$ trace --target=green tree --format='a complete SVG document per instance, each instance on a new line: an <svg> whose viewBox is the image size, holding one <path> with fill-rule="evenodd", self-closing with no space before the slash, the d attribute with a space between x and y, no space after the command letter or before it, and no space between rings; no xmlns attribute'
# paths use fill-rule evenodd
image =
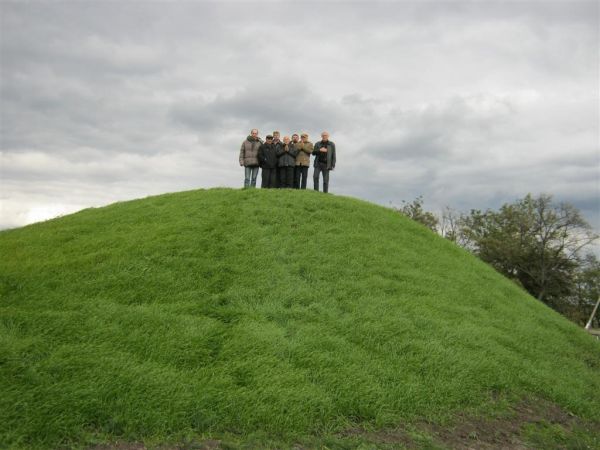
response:
<svg viewBox="0 0 600 450"><path fill-rule="evenodd" d="M475 252L480 258L489 263L502 273L518 282L530 293L539 299L558 309L565 300L573 297L575 279L582 262L582 250L598 237L592 231L590 226L583 218L577 208L567 203L555 203L550 195L541 195L535 198L529 193L526 197L511 204L505 204L497 211L488 210L484 211L474 210L462 219L461 233L465 246Z"/></svg>
<svg viewBox="0 0 600 450"><path fill-rule="evenodd" d="M401 208L393 208L398 212L424 225L436 233L439 221L434 214L423 209L423 197L420 196L409 203L403 200Z"/></svg>
<svg viewBox="0 0 600 450"><path fill-rule="evenodd" d="M588 320L600 295L600 262L595 255L590 253L583 258L574 278L574 289L568 303L572 306L570 314L565 314L571 317L579 323L585 324ZM600 319L597 313L592 322L593 328L600 328Z"/></svg>

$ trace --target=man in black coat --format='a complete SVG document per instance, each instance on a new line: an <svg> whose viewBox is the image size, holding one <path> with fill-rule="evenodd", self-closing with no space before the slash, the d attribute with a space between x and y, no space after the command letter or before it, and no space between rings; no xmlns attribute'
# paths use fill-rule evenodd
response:
<svg viewBox="0 0 600 450"><path fill-rule="evenodd" d="M314 182L314 190L319 190L319 182L320 174L323 173L323 192L328 193L329 177L329 172L335 168L336 160L336 148L334 143L329 140L329 133L325 131L321 133L322 140L314 145L313 155L315 155L314 164L313 180Z"/></svg>
<svg viewBox="0 0 600 450"><path fill-rule="evenodd" d="M279 171L279 188L294 188L294 177L296 158L298 152L293 143L291 143L288 135L283 138L283 146L277 148L276 152L279 159L278 161Z"/></svg>
<svg viewBox="0 0 600 450"><path fill-rule="evenodd" d="M283 143L280 139L280 132L276 130L272 132L273 140L273 144L276 150L276 152L279 148L283 148ZM271 187L279 188L280 186L279 174L279 170L278 168L275 172L275 182L273 186Z"/></svg>
<svg viewBox="0 0 600 450"><path fill-rule="evenodd" d="M262 170L262 177L261 188L272 188L276 187L276 175L278 160L276 152L276 148L273 142L273 136L269 135L266 138L266 142L259 147L258 156L259 164Z"/></svg>

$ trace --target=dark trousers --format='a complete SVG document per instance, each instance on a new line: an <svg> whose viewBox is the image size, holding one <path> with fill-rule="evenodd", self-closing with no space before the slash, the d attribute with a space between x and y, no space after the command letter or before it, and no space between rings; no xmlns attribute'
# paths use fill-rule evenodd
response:
<svg viewBox="0 0 600 450"><path fill-rule="evenodd" d="M329 174L330 170L327 169L327 163L323 163L317 162L314 168L313 176L314 186L314 190L319 190L319 183L320 173L324 174L323 175L323 192L328 193L329 178Z"/></svg>
<svg viewBox="0 0 600 450"><path fill-rule="evenodd" d="M296 166L295 169L294 188L299 189L306 189L308 173L308 166Z"/></svg>
<svg viewBox="0 0 600 450"><path fill-rule="evenodd" d="M261 188L272 188L276 187L276 175L277 169L275 168L262 168L262 175Z"/></svg>
<svg viewBox="0 0 600 450"><path fill-rule="evenodd" d="M294 166L288 166L284 167L279 167L279 188L293 188L294 180Z"/></svg>

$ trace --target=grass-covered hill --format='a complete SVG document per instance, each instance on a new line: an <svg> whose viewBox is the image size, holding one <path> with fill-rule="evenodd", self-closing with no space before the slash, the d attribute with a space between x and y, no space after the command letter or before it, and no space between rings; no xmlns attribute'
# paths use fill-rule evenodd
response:
<svg viewBox="0 0 600 450"><path fill-rule="evenodd" d="M361 201L309 191L213 189L170 194L115 204L0 233L0 448L62 447L135 448L158 446L285 448L346 448L461 447L448 434L470 422L476 424L466 437L477 443L487 424L521 418L534 405L545 405L536 422L516 425L494 441L572 443L590 447L600 442L600 345L583 331L531 297L467 252L393 211ZM563 422L544 416L544 410L561 411Z"/></svg>

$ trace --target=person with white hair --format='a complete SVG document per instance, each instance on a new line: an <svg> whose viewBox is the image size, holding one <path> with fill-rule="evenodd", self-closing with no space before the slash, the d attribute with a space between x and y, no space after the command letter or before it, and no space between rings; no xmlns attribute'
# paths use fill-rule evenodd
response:
<svg viewBox="0 0 600 450"><path fill-rule="evenodd" d="M314 164L313 180L314 182L314 190L319 190L319 184L320 174L323 173L323 192L327 193L329 185L329 172L335 168L336 160L336 148L334 142L329 140L329 134L326 130L321 133L321 140L315 143L312 154L315 155Z"/></svg>
<svg viewBox="0 0 600 450"><path fill-rule="evenodd" d="M256 187L256 181L258 174L259 168L258 151L263 141L258 137L259 129L252 129L249 135L243 143L242 141L239 157L240 166L244 166L245 170L244 188L252 187Z"/></svg>

